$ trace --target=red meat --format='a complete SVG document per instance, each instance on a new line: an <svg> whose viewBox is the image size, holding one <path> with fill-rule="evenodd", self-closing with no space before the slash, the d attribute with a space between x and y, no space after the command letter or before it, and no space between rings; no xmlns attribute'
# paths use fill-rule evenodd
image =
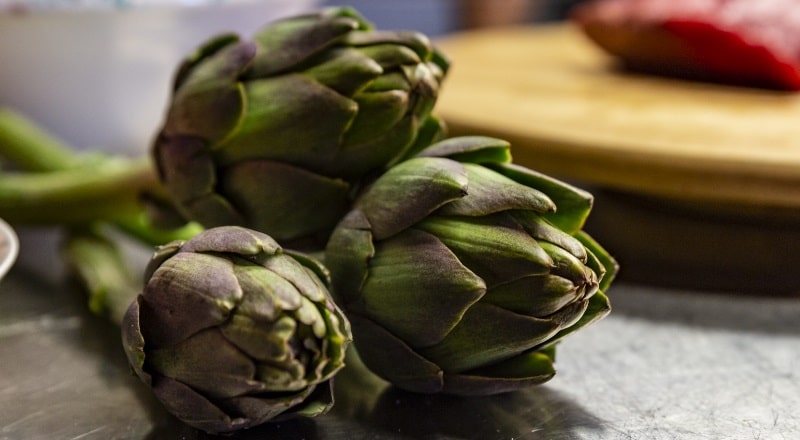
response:
<svg viewBox="0 0 800 440"><path fill-rule="evenodd" d="M800 0L594 0L579 5L573 9L571 17L591 40L609 53L619 58L625 66L635 70L708 81L800 91Z"/></svg>

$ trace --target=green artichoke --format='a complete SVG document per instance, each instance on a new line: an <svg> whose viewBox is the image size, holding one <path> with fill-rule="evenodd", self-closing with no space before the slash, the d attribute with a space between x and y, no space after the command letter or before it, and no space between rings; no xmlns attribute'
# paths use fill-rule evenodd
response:
<svg viewBox="0 0 800 440"><path fill-rule="evenodd" d="M269 236L246 228L231 226L210 229L185 242L177 241L159 248L147 268L145 288L124 316L122 324L123 345L132 368L142 381L151 386L156 396L170 412L188 424L211 433L231 432L251 427L267 421L294 416L314 416L325 413L332 404L332 378L343 366L345 350L351 338L348 320L331 300L327 286L329 282L327 271L321 264L304 255L287 253Z"/></svg>
<svg viewBox="0 0 800 440"><path fill-rule="evenodd" d="M370 24L350 8L332 8L275 22L258 32L250 42L233 35L221 35L202 46L180 66L165 121L152 149L161 180L185 217L206 226L239 225L265 232L286 246L309 242L322 243L349 208L352 194L363 177L439 137L442 127L431 114L448 64L424 35L415 32L374 30Z"/></svg>
<svg viewBox="0 0 800 440"><path fill-rule="evenodd" d="M617 270L616 262L581 229L594 200L590 194L552 178L511 163L509 144L502 140L482 137L456 137L432 145L416 156L394 166L368 186L332 234L326 250L326 264L331 271L334 296L352 323L355 346L369 369L399 387L413 392L465 395L496 394L547 381L554 375L554 345L568 334L604 316L611 309L604 292Z"/></svg>

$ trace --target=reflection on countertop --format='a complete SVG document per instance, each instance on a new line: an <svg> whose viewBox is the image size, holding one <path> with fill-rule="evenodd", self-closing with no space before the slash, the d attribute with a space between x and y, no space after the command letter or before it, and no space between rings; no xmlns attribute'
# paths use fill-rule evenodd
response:
<svg viewBox="0 0 800 440"><path fill-rule="evenodd" d="M800 417L791 409L800 405L800 325L800 298L718 294L699 291L676 291L620 282L610 292L615 312L591 328L562 343L557 359L558 375L546 385L505 395L467 398L418 395L397 390L368 372L355 359L337 378L337 403L331 413L313 420L293 420L274 423L228 438L347 439L423 438L474 439L546 438L553 439L793 438L800 434ZM126 367L116 327L88 313L79 292L16 267L0 285L0 438L6 439L158 439L167 438L196 439L215 438L187 427L168 415Z"/></svg>

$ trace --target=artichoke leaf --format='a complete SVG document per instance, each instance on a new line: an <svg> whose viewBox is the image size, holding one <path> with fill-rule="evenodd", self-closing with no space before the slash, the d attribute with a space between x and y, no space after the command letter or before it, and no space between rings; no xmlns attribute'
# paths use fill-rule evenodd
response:
<svg viewBox="0 0 800 440"><path fill-rule="evenodd" d="M258 257L263 260L266 256L273 256L281 253L281 246L271 237L262 233L242 227L233 226L225 229L210 229L188 241L180 250L185 253L193 252L197 253L210 252L233 253L248 257Z"/></svg>
<svg viewBox="0 0 800 440"><path fill-rule="evenodd" d="M204 227L211 228L216 226L237 225L241 225L247 223L244 218L227 199L216 193L210 193L192 199L184 200L182 204L180 212L188 218L202 218Z"/></svg>
<svg viewBox="0 0 800 440"><path fill-rule="evenodd" d="M396 142L398 148L410 142L410 139L397 139L391 138L385 139L381 136L375 136L390 131L404 119L408 103L408 93L397 89L383 91L364 91L353 96L358 105L359 112L343 138L343 150L345 151L369 142L377 138L391 142ZM384 153L380 156L389 156L376 163L385 163L397 152L397 148L392 148L381 143L374 149ZM407 137L411 136L414 131L406 123L397 128L397 134Z"/></svg>
<svg viewBox="0 0 800 440"><path fill-rule="evenodd" d="M447 373L459 373L513 357L550 339L559 329L558 323L551 320L520 315L488 303L478 302L465 313L458 326L453 329L442 342L434 346L417 349L421 355L440 366Z"/></svg>
<svg viewBox="0 0 800 440"><path fill-rule="evenodd" d="M251 80L243 84L247 106L241 122L235 131L216 145L215 149L217 162L222 166L248 159L272 159L305 166L318 171L328 164L330 151L335 151L344 131L351 123L358 111L355 101L300 73L292 73L277 77ZM314 130L307 129L306 124L314 124Z"/></svg>
<svg viewBox="0 0 800 440"><path fill-rule="evenodd" d="M219 171L220 187L229 195L228 199L242 218L248 219L247 225L257 230L268 232L271 236L280 241L294 239L318 231L331 229L347 210L350 185L343 180L329 178L292 165L266 160L248 160L236 164ZM301 199L295 196L297 188L303 188L305 197Z"/></svg>
<svg viewBox="0 0 800 440"><path fill-rule="evenodd" d="M326 323L323 317L312 301L303 296L301 307L295 311L294 316L296 320L308 327L317 339L324 339L327 333L327 328Z"/></svg>
<svg viewBox="0 0 800 440"><path fill-rule="evenodd" d="M555 323L561 329L569 327L577 323L585 314L588 309L589 303L589 295L582 295L581 299L573 302L545 317L546 319Z"/></svg>
<svg viewBox="0 0 800 440"><path fill-rule="evenodd" d="M145 287L140 307L142 333L149 345L169 346L186 339L204 329L223 323L242 298L243 293L235 277L233 266L229 261L212 255L180 252L166 261L157 269Z"/></svg>
<svg viewBox="0 0 800 440"><path fill-rule="evenodd" d="M553 260L537 241L531 237L515 222L508 216L497 215L484 217L445 217L431 216L416 224L414 228L426 231L436 236L468 267L485 281L489 288L503 281L531 275L541 275L549 273L554 266Z"/></svg>
<svg viewBox="0 0 800 440"><path fill-rule="evenodd" d="M414 140L414 135L418 122L418 117L407 113L398 123L387 130L367 139L362 143L352 143L357 139L349 137L351 132L346 133L340 151L341 155L335 161L339 162L338 169L333 163L330 168L341 174L349 175L348 167L353 168L349 161L358 161L360 170L380 171L386 164L403 155L406 149Z"/></svg>
<svg viewBox="0 0 800 440"><path fill-rule="evenodd" d="M227 47L240 41L239 36L233 33L223 33L211 37L183 60L178 67L172 86L172 91L175 91L183 85L186 79L194 70L197 66L219 51Z"/></svg>
<svg viewBox="0 0 800 440"><path fill-rule="evenodd" d="M434 115L430 115L419 122L416 139L407 149L402 156L395 158L394 163L416 156L420 151L434 143L441 141L445 136L447 131L445 122Z"/></svg>
<svg viewBox="0 0 800 440"><path fill-rule="evenodd" d="M593 260L592 261L596 260L594 269L601 278L599 288L603 292L607 291L619 270L619 264L606 250L585 231L581 231L574 236L587 248Z"/></svg>
<svg viewBox="0 0 800 440"><path fill-rule="evenodd" d="M145 358L144 347L145 343L139 323L139 302L142 300L140 295L131 305L126 312L123 321L126 324L122 326L122 344L128 360L129 364L134 372L145 384L152 385L152 376L143 369Z"/></svg>
<svg viewBox="0 0 800 440"><path fill-rule="evenodd" d="M262 264L263 267L279 275L294 286L297 291L303 297L314 302L324 303L326 299L326 292L322 289L320 284L314 280L308 279L309 272L298 262L291 258L269 259ZM303 306L301 301L300 307Z"/></svg>
<svg viewBox="0 0 800 440"><path fill-rule="evenodd" d="M510 143L504 140L489 137L479 136L460 136L442 140L429 146L418 153L419 157L447 157L460 162L479 163L503 163L511 161L510 147Z"/></svg>
<svg viewBox="0 0 800 440"><path fill-rule="evenodd" d="M328 267L316 258L311 257L308 253L303 252L292 249L284 249L284 253L290 256L312 273L319 279L322 287L329 289L331 285L331 275Z"/></svg>
<svg viewBox="0 0 800 440"><path fill-rule="evenodd" d="M418 65L414 66L401 66L409 83L411 93L414 98L409 107L411 113L420 117L425 117L429 115L435 105L436 100L438 96L438 91L440 80L430 68L426 65Z"/></svg>
<svg viewBox="0 0 800 440"><path fill-rule="evenodd" d="M335 44L342 44L345 36L355 30L368 30L371 26L356 11L350 8L329 8L318 13L303 15L275 22L267 26L255 35L254 39L258 44L258 56L251 70L248 74L251 78L257 78L271 76L294 67Z"/></svg>
<svg viewBox="0 0 800 440"><path fill-rule="evenodd" d="M232 344L249 356L261 362L269 362L277 364L286 362L293 356L291 341L297 331L297 323L289 316L283 315L272 321L257 321L245 315L238 314L233 316L230 320L220 327L221 334Z"/></svg>
<svg viewBox="0 0 800 440"><path fill-rule="evenodd" d="M234 414L248 414L248 424L252 427L268 421L279 421L282 415L306 415L310 417L323 414L329 410L332 405L332 395L330 391L330 385L326 383L316 387L308 387L302 391L289 394L284 393L272 397L268 394L262 397L246 396L241 396L223 400L221 404L228 411Z"/></svg>
<svg viewBox="0 0 800 440"><path fill-rule="evenodd" d="M163 133L168 136L191 136L203 139L210 144L215 144L222 141L243 122L248 99L245 89L242 84L222 78L205 81L192 87L182 87L177 90L167 113Z"/></svg>
<svg viewBox="0 0 800 440"><path fill-rule="evenodd" d="M258 392L265 390L264 384L254 380L256 369L254 362L244 353L228 342L218 329L208 329L197 334L186 340L171 346L149 350L146 361L149 368L155 368L162 375L171 378L203 392L212 398L231 397L245 393Z"/></svg>
<svg viewBox="0 0 800 440"><path fill-rule="evenodd" d="M350 304L360 300L363 283L366 279L368 271L368 263L375 251L369 223L360 210L355 209L345 216L331 235L325 248L326 262L332 275L332 295L346 309Z"/></svg>
<svg viewBox="0 0 800 440"><path fill-rule="evenodd" d="M314 417L326 414L333 406L334 402L333 385L333 381L329 380L326 382L322 383L317 386L309 388L312 392L302 396L302 401L293 400L298 403L286 413L292 416Z"/></svg>
<svg viewBox="0 0 800 440"><path fill-rule="evenodd" d="M388 331L384 327L358 315L353 315L350 319L358 352L364 364L369 369L377 373L384 379L394 384L400 384L405 389L413 392L424 393L436 393L441 391L443 386L443 373L440 367L424 358L399 338Z"/></svg>
<svg viewBox="0 0 800 440"><path fill-rule="evenodd" d="M305 364L295 359L291 358L281 363L270 364L266 363L258 364L258 371L256 376L259 381L265 384L269 392L278 395L281 393L289 393L301 391L309 386L309 382L305 378Z"/></svg>
<svg viewBox="0 0 800 440"><path fill-rule="evenodd" d="M306 70L302 73L345 96L351 96L368 86L373 80L381 75L384 71L380 64L367 56L360 51L352 48L340 48L326 52L324 60Z"/></svg>
<svg viewBox="0 0 800 440"><path fill-rule="evenodd" d="M253 41L240 41L232 36L227 37L223 36L222 40L210 42L214 46L201 48L200 52L203 56L202 63L194 63L190 69L185 71L178 93L182 90L201 88L210 82L212 84L220 81L231 84L237 82L241 75L247 71L256 56L257 46ZM212 52L206 49L213 49Z"/></svg>
<svg viewBox="0 0 800 440"><path fill-rule="evenodd" d="M599 280L595 272L576 256L564 249L554 244L544 241L539 244L547 253L555 264L551 272L568 279L577 285L584 285L596 290Z"/></svg>
<svg viewBox="0 0 800 440"><path fill-rule="evenodd" d="M584 289L576 285L571 281L556 275L547 274L543 275L532 275L508 281L491 287L487 292L482 301L507 309L516 313L543 318L555 312L569 304L582 298Z"/></svg>
<svg viewBox="0 0 800 440"><path fill-rule="evenodd" d="M144 272L144 279L148 280L152 278L154 272L160 267L163 262L167 260L180 251L180 250L185 243L183 240L177 240L157 247L152 255L150 260L147 265Z"/></svg>
<svg viewBox="0 0 800 440"><path fill-rule="evenodd" d="M551 243L566 250L580 260L586 262L588 257L586 249L581 241L558 228L543 216L538 213L529 211L515 211L512 215L516 218L519 223L527 230L529 234L538 240Z"/></svg>
<svg viewBox="0 0 800 440"><path fill-rule="evenodd" d="M216 173L213 159L207 152L207 143L200 138L188 136L177 136L167 139L163 133L157 138L154 151L157 156L158 172L166 187L174 198L179 202L190 200L213 193L216 185Z"/></svg>
<svg viewBox="0 0 800 440"><path fill-rule="evenodd" d="M359 47L358 51L370 58L375 60L383 69L388 70L395 67L403 65L414 65L423 62L418 53L411 48L393 43L381 43Z"/></svg>
<svg viewBox="0 0 800 440"><path fill-rule="evenodd" d="M398 71L384 71L383 74L375 78L361 93L378 93L390 91L398 91L407 93L410 92L412 87L408 75L406 75L402 69Z"/></svg>
<svg viewBox="0 0 800 440"><path fill-rule="evenodd" d="M594 200L593 196L588 192L545 174L511 163L497 163L486 165L524 185L536 188L548 195L558 208L555 212L547 214L546 218L558 228L569 234L575 234L582 228L591 210Z"/></svg>
<svg viewBox="0 0 800 440"><path fill-rule="evenodd" d="M251 265L236 265L235 270L240 286L245 294L237 309L237 313L244 315L254 320L262 322L274 322L283 311L295 310L300 307L300 298L296 288L289 282L273 272L262 270L259 266Z"/></svg>
<svg viewBox="0 0 800 440"><path fill-rule="evenodd" d="M371 225L375 240L380 240L389 237L421 220L444 204L464 196L466 192L468 180L463 166L457 162L441 158L414 158L400 163L390 169L374 184L365 190L358 200L357 205Z"/></svg>
<svg viewBox="0 0 800 440"><path fill-rule="evenodd" d="M349 33L344 40L346 44L357 47L365 47L386 44L404 46L414 51L421 60L430 60L433 56L433 52L430 40L426 35L419 32L411 31L390 31L377 29L370 32L357 32Z"/></svg>
<svg viewBox="0 0 800 440"><path fill-rule="evenodd" d="M485 367L456 374L445 376L444 391L449 394L470 396L481 395L490 395L512 391L546 382L550 380L555 374L555 370L552 359L546 354L536 351L529 351L504 361Z"/></svg>
<svg viewBox="0 0 800 440"><path fill-rule="evenodd" d="M461 264L456 256L432 235L421 231L410 229L376 245L376 253L370 263L370 273L364 285L361 303L351 304L349 308L383 324L387 329L414 347L422 347L437 344L458 324L466 310L485 294L486 287L482 279Z"/></svg>
<svg viewBox="0 0 800 440"><path fill-rule="evenodd" d="M555 370L553 366L553 359L547 354L543 352L535 350L529 350L519 355L495 364L482 367L462 373L464 375L469 375L500 378L508 377L511 378L523 378L543 376L544 375L551 376L555 374Z"/></svg>
<svg viewBox="0 0 800 440"><path fill-rule="evenodd" d="M346 350L351 340L351 330L349 321L337 318L343 314L337 309L335 314L327 310L322 312L328 328L337 330L329 334L325 339L327 343L325 350L324 357L328 360L325 364L320 374L321 380L331 379L334 374L338 372L345 360Z"/></svg>
<svg viewBox="0 0 800 440"><path fill-rule="evenodd" d="M209 432L231 432L251 426L248 420L243 418L231 418L222 409L215 405L205 397L185 384L167 377L159 377L154 383L152 388L155 395L168 410L172 414L190 425Z"/></svg>
<svg viewBox="0 0 800 440"><path fill-rule="evenodd" d="M611 305L609 299L602 291L599 291L589 298L587 308L579 320L570 326L560 331L538 349L552 347L565 337L574 332L606 316L611 310Z"/></svg>
<svg viewBox="0 0 800 440"><path fill-rule="evenodd" d="M469 180L468 194L464 197L453 201L442 207L438 214L448 215L483 216L502 211L513 210L529 210L539 213L554 212L556 208L555 204L543 193L533 188L519 184L485 167L469 163L463 163Z"/></svg>

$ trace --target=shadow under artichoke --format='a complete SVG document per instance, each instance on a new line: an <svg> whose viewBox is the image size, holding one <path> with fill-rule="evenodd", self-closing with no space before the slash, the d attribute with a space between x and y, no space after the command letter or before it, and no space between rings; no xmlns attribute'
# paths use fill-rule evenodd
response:
<svg viewBox="0 0 800 440"><path fill-rule="evenodd" d="M391 385L370 372L353 350L348 350L347 365L336 378L336 405L326 418L337 417L354 422L359 432L368 432L371 438L381 438L386 435L396 438L430 439L436 438L491 439L519 438L523 435L533 433L537 438L560 439L574 438L576 431L599 433L603 429L601 420L573 401L546 386L535 387L508 393L488 396L454 396L443 394L421 394L405 391ZM325 419L316 419L320 423L325 423Z"/></svg>
<svg viewBox="0 0 800 440"><path fill-rule="evenodd" d="M320 430L315 421L311 419L299 418L277 422L266 423L249 429L237 431L233 434L211 434L185 424L175 417L169 416L156 425L146 438L146 440L178 439L185 440L195 440L216 439L239 440L286 439L302 439L311 440L320 438L319 434Z"/></svg>

